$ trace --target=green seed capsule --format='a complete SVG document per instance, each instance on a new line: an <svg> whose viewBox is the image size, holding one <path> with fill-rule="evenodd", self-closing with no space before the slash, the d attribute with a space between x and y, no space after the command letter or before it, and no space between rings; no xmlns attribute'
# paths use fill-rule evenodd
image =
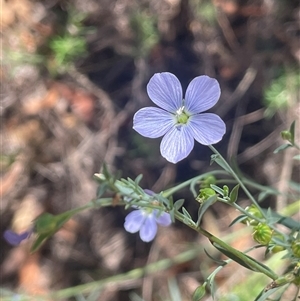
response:
<svg viewBox="0 0 300 301"><path fill-rule="evenodd" d="M255 241L262 245L268 245L272 237L273 230L267 225L261 223L254 227L255 232L253 233L253 237Z"/></svg>

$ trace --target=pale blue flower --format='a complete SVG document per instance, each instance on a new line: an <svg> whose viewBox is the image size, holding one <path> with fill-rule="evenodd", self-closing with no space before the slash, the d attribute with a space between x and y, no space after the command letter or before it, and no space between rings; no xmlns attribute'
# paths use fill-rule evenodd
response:
<svg viewBox="0 0 300 301"><path fill-rule="evenodd" d="M145 242L149 242L153 240L156 235L157 231L157 224L164 226L169 226L171 223L171 219L170 214L154 209L143 208L143 209L134 210L127 215L125 219L124 227L126 231L131 233L135 233L139 231L140 239Z"/></svg>
<svg viewBox="0 0 300 301"><path fill-rule="evenodd" d="M164 136L161 142L160 149L162 156L170 162L175 163L187 157L194 147L194 139L204 145L209 145L214 144L220 141L225 133L226 129L225 124L220 117L212 113L201 113L214 106L217 102L221 94L219 85L216 79L211 78L207 76L198 76L191 81L187 89L184 100L181 85L176 76L167 72L155 74L150 80L147 86L147 91L150 98L160 108L154 107L148 107L140 109L134 116L133 121L133 127L137 132L146 137L153 138Z"/></svg>

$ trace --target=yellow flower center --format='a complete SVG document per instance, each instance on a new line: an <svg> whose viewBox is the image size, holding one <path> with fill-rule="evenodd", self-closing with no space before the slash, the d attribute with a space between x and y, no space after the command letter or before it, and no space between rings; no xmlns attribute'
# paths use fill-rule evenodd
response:
<svg viewBox="0 0 300 301"><path fill-rule="evenodd" d="M187 123L190 116L185 112L184 107L183 105L181 108L176 111L176 115L177 121L179 124L185 124Z"/></svg>

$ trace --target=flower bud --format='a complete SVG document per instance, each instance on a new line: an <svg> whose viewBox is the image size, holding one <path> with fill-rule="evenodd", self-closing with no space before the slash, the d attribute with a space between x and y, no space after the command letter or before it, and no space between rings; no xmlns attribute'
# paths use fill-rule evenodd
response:
<svg viewBox="0 0 300 301"><path fill-rule="evenodd" d="M229 187L226 185L223 186L224 197L228 197L229 195Z"/></svg>
<svg viewBox="0 0 300 301"><path fill-rule="evenodd" d="M270 249L270 251L274 254L285 250L285 247L278 245L273 245Z"/></svg>
<svg viewBox="0 0 300 301"><path fill-rule="evenodd" d="M296 257L300 258L300 240L296 240L292 242L291 247L293 253L295 257Z"/></svg>
<svg viewBox="0 0 300 301"><path fill-rule="evenodd" d="M260 219L264 218L263 217L262 214L259 210L255 205L250 205L252 206L248 206L245 210L252 215ZM260 223L254 219L250 218L249 218L246 220L248 224L255 226L256 226Z"/></svg>
<svg viewBox="0 0 300 301"><path fill-rule="evenodd" d="M206 287L207 283L205 281L205 283L198 287L197 288L193 294L192 300L195 301L199 301L205 296L206 292Z"/></svg>
<svg viewBox="0 0 300 301"><path fill-rule="evenodd" d="M268 225L259 223L258 225L254 227L255 232L253 233L253 237L255 241L262 245L268 245L272 237L273 230L272 232L272 230Z"/></svg>
<svg viewBox="0 0 300 301"><path fill-rule="evenodd" d="M216 184L216 178L212 175L208 175L208 176L204 178L200 185L201 188L209 188L211 184Z"/></svg>
<svg viewBox="0 0 300 301"><path fill-rule="evenodd" d="M216 195L216 192L211 188L202 188L204 189L200 189L199 194L196 199L200 204L201 202L201 204L212 196Z"/></svg>
<svg viewBox="0 0 300 301"><path fill-rule="evenodd" d="M281 136L283 140L286 140L290 142L292 139L292 135L290 131L286 130L285 131L281 131Z"/></svg>

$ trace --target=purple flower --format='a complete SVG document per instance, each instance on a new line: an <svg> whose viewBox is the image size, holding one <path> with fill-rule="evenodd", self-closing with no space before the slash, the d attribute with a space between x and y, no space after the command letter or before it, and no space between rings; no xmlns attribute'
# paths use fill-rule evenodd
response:
<svg viewBox="0 0 300 301"><path fill-rule="evenodd" d="M160 212L156 209L153 210L148 208L143 208L145 209L140 209L132 211L126 216L125 220L124 227L126 231L131 233L135 233L139 231L140 239L145 242L149 242L153 240L157 232L157 224L164 226L169 226L171 223L171 219L170 214L164 212Z"/></svg>
<svg viewBox="0 0 300 301"><path fill-rule="evenodd" d="M133 123L133 128L140 134L149 138L156 138L164 136L161 142L160 149L162 156L170 162L175 163L187 157L194 147L194 139L204 145L209 145L214 144L220 141L225 133L226 129L225 125L221 118L215 114L209 113L202 113L215 105L220 97L220 88L217 80L206 76L198 76L191 81L186 92L185 99L183 99L182 87L176 76L167 72L162 73L156 73L150 80L147 86L147 91L150 98L160 108L154 107L148 107L140 109L134 116Z"/></svg>
<svg viewBox="0 0 300 301"><path fill-rule="evenodd" d="M23 232L20 234L18 234L14 232L11 230L6 230L3 235L5 240L10 244L14 246L18 246L22 241L26 239L32 234L32 230Z"/></svg>

